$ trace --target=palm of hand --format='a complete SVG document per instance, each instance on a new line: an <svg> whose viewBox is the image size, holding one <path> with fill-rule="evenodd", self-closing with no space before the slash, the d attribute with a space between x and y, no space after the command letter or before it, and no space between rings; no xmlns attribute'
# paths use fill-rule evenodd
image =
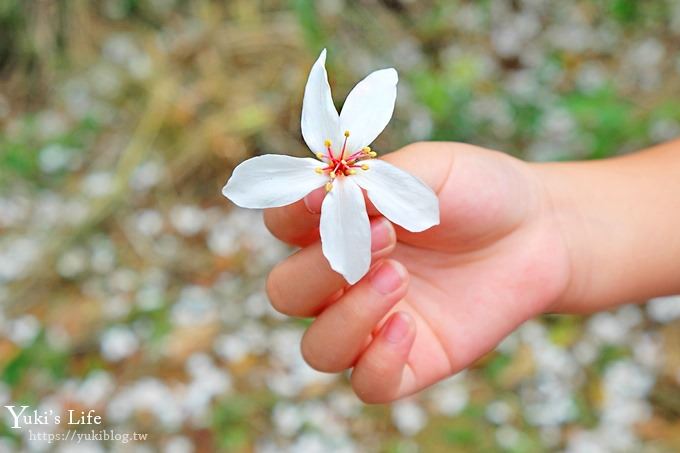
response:
<svg viewBox="0 0 680 453"><path fill-rule="evenodd" d="M566 288L570 274L566 248L538 183L524 165L498 152L457 152L450 173L439 189L442 218L439 226L417 236L399 230L399 242L391 257L405 265L411 277L407 296L394 307L393 311L407 311L416 322L416 337L407 362L404 387L422 388L466 367L487 352L524 321L546 310Z"/></svg>

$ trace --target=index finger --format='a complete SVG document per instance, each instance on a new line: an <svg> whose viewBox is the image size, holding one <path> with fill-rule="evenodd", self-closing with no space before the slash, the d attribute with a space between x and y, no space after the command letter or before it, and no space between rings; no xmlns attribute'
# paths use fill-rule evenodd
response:
<svg viewBox="0 0 680 453"><path fill-rule="evenodd" d="M319 226L321 206L326 190L322 187L312 192L303 199L290 205L264 210L264 223L273 235L284 242L301 247L307 246L319 239ZM366 205L369 216L376 216L380 214L365 196Z"/></svg>
<svg viewBox="0 0 680 453"><path fill-rule="evenodd" d="M276 208L265 209L263 213L264 221L266 226L275 237L284 242L294 245L302 247L309 245L319 239L319 229L320 213L315 213L307 207L305 200L300 200L290 205ZM309 197L317 191L307 196Z"/></svg>

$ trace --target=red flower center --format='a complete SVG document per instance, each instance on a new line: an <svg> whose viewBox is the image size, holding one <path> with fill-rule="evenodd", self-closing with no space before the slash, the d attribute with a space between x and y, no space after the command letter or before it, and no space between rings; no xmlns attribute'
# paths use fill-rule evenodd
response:
<svg viewBox="0 0 680 453"><path fill-rule="evenodd" d="M326 148L327 154L320 153L316 156L327 165L325 167L317 168L317 173L327 173L331 180L327 186L327 190L330 190L332 180L338 176L349 176L356 173L358 169L364 170L368 170L368 165L361 161L376 157L377 153L371 150L370 147L365 147L351 154L347 155L347 142L350 134L347 130L344 134L344 140L342 148L338 154L334 154L330 140L326 140L324 144Z"/></svg>

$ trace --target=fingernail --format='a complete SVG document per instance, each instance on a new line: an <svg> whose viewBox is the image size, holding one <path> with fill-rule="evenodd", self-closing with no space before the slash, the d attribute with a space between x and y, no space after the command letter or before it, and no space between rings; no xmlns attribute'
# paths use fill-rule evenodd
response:
<svg viewBox="0 0 680 453"><path fill-rule="evenodd" d="M313 214L317 214L315 213L311 206L311 201L309 198L311 197L308 195L306 196L305 196L303 200L306 208L308 211L309 212Z"/></svg>
<svg viewBox="0 0 680 453"><path fill-rule="evenodd" d="M388 220L382 218L371 223L371 251L375 252L383 250L389 247L394 242L394 231Z"/></svg>
<svg viewBox="0 0 680 453"><path fill-rule="evenodd" d="M410 327L409 321L403 313L397 312L390 319L384 331L384 337L388 342L393 343L398 343L406 336L409 331Z"/></svg>
<svg viewBox="0 0 680 453"><path fill-rule="evenodd" d="M378 268L371 273L370 277L370 281L374 289L380 293L386 295L391 293L400 287L403 281L403 277L400 270L396 269L394 265L388 261L381 264L380 263Z"/></svg>

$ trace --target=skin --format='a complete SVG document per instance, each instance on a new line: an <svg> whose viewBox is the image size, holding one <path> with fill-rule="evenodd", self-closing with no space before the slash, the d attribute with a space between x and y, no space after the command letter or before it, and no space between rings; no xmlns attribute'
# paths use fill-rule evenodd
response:
<svg viewBox="0 0 680 453"><path fill-rule="evenodd" d="M352 368L351 383L358 397L367 403L387 403L418 391L465 368L493 348L523 322L543 313L588 313L615 305L680 291L680 236L677 232L680 209L680 145L680 140L625 157L595 162L531 164L494 151L459 143L415 143L383 158L419 177L436 192L440 201L441 224L415 235L389 223L367 202L372 221L373 258L370 273L351 288L330 267L321 252L318 230L320 207L324 192L318 190L296 204L265 211L265 222L275 237L302 248L271 270L266 287L273 306L285 315L316 318L303 337L301 349L307 363L319 371L338 372Z"/></svg>

